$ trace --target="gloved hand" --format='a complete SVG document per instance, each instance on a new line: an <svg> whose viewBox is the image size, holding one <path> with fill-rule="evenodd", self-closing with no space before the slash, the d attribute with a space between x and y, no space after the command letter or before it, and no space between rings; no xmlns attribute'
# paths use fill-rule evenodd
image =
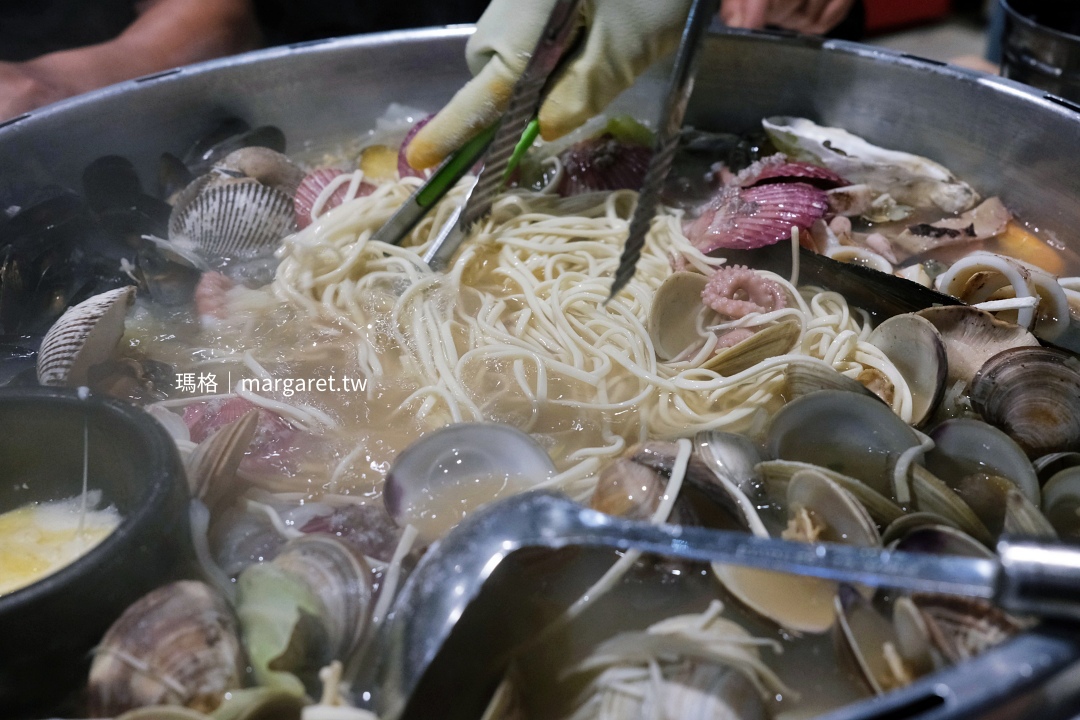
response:
<svg viewBox="0 0 1080 720"><path fill-rule="evenodd" d="M729 27L751 28L756 29L771 25L809 34L824 34L842 22L854 4L854 0L724 0L721 10L721 18Z"/></svg>
<svg viewBox="0 0 1080 720"><path fill-rule="evenodd" d="M581 24L586 34L583 47L569 62L546 97L539 114L542 138L550 141L572 131L598 113L652 63L677 48L692 0L584 0L581 6ZM406 150L407 159L414 168L428 168L439 162L501 116L548 19L556 0L492 0L467 45L466 59L475 78L462 88L441 112L414 137Z"/></svg>

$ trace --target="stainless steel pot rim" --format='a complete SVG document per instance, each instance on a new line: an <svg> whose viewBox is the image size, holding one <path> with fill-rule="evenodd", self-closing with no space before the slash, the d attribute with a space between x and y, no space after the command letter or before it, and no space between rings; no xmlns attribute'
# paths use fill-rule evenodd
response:
<svg viewBox="0 0 1080 720"><path fill-rule="evenodd" d="M465 39L475 30L473 25L450 26L426 28L325 39L263 49L167 70L116 84L55 103L0 123L0 143L7 142L9 137L29 120L76 111L83 106L91 106L106 97L129 94L141 86L201 76L229 68L283 60L297 54L325 53L329 54L352 49L360 50L385 45L395 45L444 39ZM823 50L923 67L935 73L994 86L1044 105L1064 105L1069 110L1080 113L1080 107L1055 95L1009 79L885 48L848 41L827 39L781 31L714 28L712 34L752 41L764 41L819 48ZM1033 27L1041 27L1014 13L1017 18Z"/></svg>

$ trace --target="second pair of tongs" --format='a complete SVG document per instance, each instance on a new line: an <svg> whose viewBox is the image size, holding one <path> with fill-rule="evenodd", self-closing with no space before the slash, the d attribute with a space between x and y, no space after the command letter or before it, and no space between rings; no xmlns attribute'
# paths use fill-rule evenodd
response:
<svg viewBox="0 0 1080 720"><path fill-rule="evenodd" d="M523 74L515 86L506 111L498 123L487 129L464 146L439 167L432 176L372 238L377 241L398 245L420 220L468 171L483 156L483 167L465 202L444 225L423 258L435 272L445 269L472 226L490 212L494 198L505 182L511 165L534 141L538 133L537 112L550 79L574 40L581 0L557 0Z"/></svg>

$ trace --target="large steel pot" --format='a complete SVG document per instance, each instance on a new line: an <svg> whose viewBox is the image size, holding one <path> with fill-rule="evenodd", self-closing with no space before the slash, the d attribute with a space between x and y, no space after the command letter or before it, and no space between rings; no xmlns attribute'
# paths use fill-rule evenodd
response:
<svg viewBox="0 0 1080 720"><path fill-rule="evenodd" d="M741 32L710 38L687 122L703 128L743 131L758 127L761 116L776 114L802 115L846 128L878 144L919 153L942 161L986 195L1003 194L1010 207L1065 244L1080 250L1080 174L1075 171L1080 153L1080 108L1018 83L875 48L843 42ZM89 161L106 154L123 154L135 161L148 184L152 184L154 164L162 151L180 152L225 115L238 115L254 123L279 125L291 141L291 151L324 147L368 129L391 101L436 110L467 77L463 48L467 27L358 37L267 50L151 76L59 104L0 125L0 209L9 206L9 190L25 181L79 186L79 175ZM1061 698L1075 693L1075 676L1057 672L1080 657L1080 633L1060 628L1042 628L1013 641L1002 650L883 699L839 712L834 718L913 717L929 711L935 718L993 712L995 717L1049 717L1047 697L1059 712L1069 706ZM624 109L654 106L666 77L662 68L648 75L619 101ZM1050 691L1033 691L1054 675L1059 678Z"/></svg>

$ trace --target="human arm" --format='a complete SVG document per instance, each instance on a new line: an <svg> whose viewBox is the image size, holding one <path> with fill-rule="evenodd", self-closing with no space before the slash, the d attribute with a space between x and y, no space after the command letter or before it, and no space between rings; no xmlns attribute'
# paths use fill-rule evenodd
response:
<svg viewBox="0 0 1080 720"><path fill-rule="evenodd" d="M856 0L724 0L721 9L721 18L729 27L750 28L757 29L770 25L808 34L825 34L845 19Z"/></svg>
<svg viewBox="0 0 1080 720"><path fill-rule="evenodd" d="M251 0L156 0L146 5L135 21L118 37L104 43L46 54L28 61L16 63L0 62L0 121L58 100L114 83L178 66L242 51L256 47L260 38Z"/></svg>

